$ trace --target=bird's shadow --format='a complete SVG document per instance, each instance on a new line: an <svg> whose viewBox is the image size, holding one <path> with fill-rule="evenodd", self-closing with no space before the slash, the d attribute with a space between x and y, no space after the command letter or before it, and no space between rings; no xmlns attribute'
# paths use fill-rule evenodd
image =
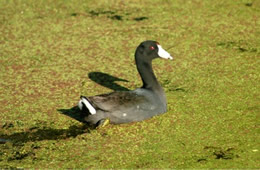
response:
<svg viewBox="0 0 260 170"><path fill-rule="evenodd" d="M80 110L77 106L73 106L72 108L66 109L57 109L60 113L70 117L80 122L84 122L84 126L74 126L76 125L71 126L67 129L56 129L46 126L41 127L37 126L32 127L27 131L14 133L10 135L8 134L0 134L0 142L5 143L9 141L11 141L21 143L25 143L31 141L53 140L65 139L73 137L75 137L84 133L89 133L92 128L93 130L93 126L88 125L84 120L85 115L82 114ZM90 72L88 75L90 79L99 84L103 86L111 89L115 91L126 91L130 90L126 88L119 85L114 82L117 81L122 81L127 82L127 80L121 79L110 75L105 73L97 72Z"/></svg>
<svg viewBox="0 0 260 170"><path fill-rule="evenodd" d="M66 109L57 109L57 111L58 111L62 114L72 118L80 122L85 123L83 114L82 114L80 110L77 106L73 106L72 108Z"/></svg>
<svg viewBox="0 0 260 170"><path fill-rule="evenodd" d="M129 89L122 86L116 83L116 81L119 81L128 82L127 80L112 76L106 73L98 72L90 72L88 75L88 76L90 79L98 84L99 84L107 88L111 89L115 91L129 91Z"/></svg>
<svg viewBox="0 0 260 170"><path fill-rule="evenodd" d="M71 125L68 129L56 129L49 126L35 126L31 127L25 131L21 132L17 132L10 134L0 134L0 142L1 140L3 144L4 143L11 141L13 143L23 143L39 141L48 140L56 140L67 139L72 137L73 138L77 137L77 136L85 133L89 133L91 129L91 127L85 124L82 126Z"/></svg>
<svg viewBox="0 0 260 170"><path fill-rule="evenodd" d="M127 80L123 79L110 75L106 73L98 72L90 72L88 75L89 78L93 81L105 87L113 90L114 91L129 91L129 89L120 85L115 82L118 81L128 82ZM70 117L80 122L81 122L85 123L84 118L85 117L81 112L77 106L73 106L72 108L66 109L57 109L60 113Z"/></svg>

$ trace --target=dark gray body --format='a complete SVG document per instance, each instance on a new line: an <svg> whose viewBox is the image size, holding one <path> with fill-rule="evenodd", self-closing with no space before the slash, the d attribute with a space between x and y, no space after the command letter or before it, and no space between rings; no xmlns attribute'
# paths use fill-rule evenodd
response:
<svg viewBox="0 0 260 170"><path fill-rule="evenodd" d="M167 111L166 101L165 96L158 96L158 94L150 91L150 90L142 88L137 89L132 91L116 92L111 93L97 96L87 97L88 101L94 106L97 112L96 114L86 116L85 119L86 122L92 124L96 124L99 120L108 118L112 124L117 124L133 122L141 121L152 117L153 116L158 115Z"/></svg>
<svg viewBox="0 0 260 170"><path fill-rule="evenodd" d="M92 106L96 110L96 114L89 114L87 108L83 110L86 114L85 121L91 124L95 124L104 119L109 119L111 123L116 124L126 123L131 122L141 121L166 112L167 111L167 107L165 95L163 89L160 85L156 78L152 68L152 60L159 57L167 59L172 59L169 53L162 49L158 42L154 41L143 41L137 48L135 54L135 58L137 69L141 77L143 83L142 87L132 91L126 91L114 92L97 96L85 97Z"/></svg>

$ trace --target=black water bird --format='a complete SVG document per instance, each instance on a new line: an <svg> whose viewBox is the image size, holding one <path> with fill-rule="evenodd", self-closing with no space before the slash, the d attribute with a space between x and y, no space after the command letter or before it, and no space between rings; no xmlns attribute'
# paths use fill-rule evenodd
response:
<svg viewBox="0 0 260 170"><path fill-rule="evenodd" d="M167 103L164 91L160 84L157 80L153 71L152 66L152 60L156 58L173 59L171 55L161 47L161 46L158 42L149 40L141 43L137 48L135 54L135 60L137 68L143 82L143 86L134 90L130 91L116 91L111 93L94 96L89 97L81 96L79 101L78 106L82 112L85 116L85 121L90 124L94 125L98 125L108 119L112 124L117 124L141 121L166 112L167 110Z"/></svg>

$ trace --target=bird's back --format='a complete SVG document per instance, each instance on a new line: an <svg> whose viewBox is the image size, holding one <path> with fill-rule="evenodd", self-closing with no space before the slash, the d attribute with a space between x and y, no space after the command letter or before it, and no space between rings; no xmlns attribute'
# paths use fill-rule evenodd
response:
<svg viewBox="0 0 260 170"><path fill-rule="evenodd" d="M133 91L118 92L114 92L107 94L89 97L88 98L97 110L97 114L93 115L90 115L85 119L91 121L97 120L102 118L100 117L105 117L110 119L111 123L117 124L130 122L134 122L144 120L149 118L155 115L166 112L166 104L162 103L156 94L146 89L139 88Z"/></svg>

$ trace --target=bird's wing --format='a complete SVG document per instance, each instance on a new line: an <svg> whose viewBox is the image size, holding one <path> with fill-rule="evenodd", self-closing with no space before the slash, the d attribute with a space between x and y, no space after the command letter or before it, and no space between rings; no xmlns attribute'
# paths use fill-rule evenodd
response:
<svg viewBox="0 0 260 170"><path fill-rule="evenodd" d="M111 111L116 110L120 108L126 108L126 109L142 103L147 102L147 99L143 96L138 95L130 91L126 91L122 92L113 92L111 93L94 96L88 97L88 98L95 108L98 108L105 111Z"/></svg>

